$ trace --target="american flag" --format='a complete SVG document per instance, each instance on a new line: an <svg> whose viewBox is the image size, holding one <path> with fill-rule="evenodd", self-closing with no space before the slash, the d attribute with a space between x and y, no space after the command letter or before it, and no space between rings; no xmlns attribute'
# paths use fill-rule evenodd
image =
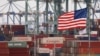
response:
<svg viewBox="0 0 100 56"><path fill-rule="evenodd" d="M83 28L86 27L86 23L87 13L87 8L83 8L83 9L78 10L65 13L60 16L59 15L58 22L58 30L67 30L77 28L75 29L79 28Z"/></svg>

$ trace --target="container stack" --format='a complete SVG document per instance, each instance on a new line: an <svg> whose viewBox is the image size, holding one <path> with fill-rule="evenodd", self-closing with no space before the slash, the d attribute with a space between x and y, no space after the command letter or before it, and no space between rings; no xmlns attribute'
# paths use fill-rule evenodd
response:
<svg viewBox="0 0 100 56"><path fill-rule="evenodd" d="M92 56L96 56L100 54L100 50L99 52L100 48L100 46L99 48L100 44L99 46L100 42L98 41L89 40L91 41L86 40L88 41L80 40L82 41L74 41L77 42L79 44L78 49L79 47L78 52L79 50L78 55L79 56L88 56L88 55Z"/></svg>
<svg viewBox="0 0 100 56"><path fill-rule="evenodd" d="M63 48L62 46L62 51L61 56L76 56L78 51L77 50L77 45L78 47L77 43L73 42L73 40L76 40L71 38L70 40L69 38L65 40L64 43Z"/></svg>
<svg viewBox="0 0 100 56"><path fill-rule="evenodd" d="M30 56L29 50L28 46L26 42L8 42L9 52L9 56Z"/></svg>
<svg viewBox="0 0 100 56"><path fill-rule="evenodd" d="M74 56L72 55L76 56L78 52L77 49L77 45L78 47L77 43L76 43L72 41L68 41L68 39L66 42L67 54L68 55Z"/></svg>
<svg viewBox="0 0 100 56"><path fill-rule="evenodd" d="M9 56L9 49L7 43L8 42L0 42L0 56Z"/></svg>
<svg viewBox="0 0 100 56"><path fill-rule="evenodd" d="M77 56L89 56L87 55L94 56L100 56L100 41L95 41L81 40L68 40L64 42L64 47L62 48L63 56L74 56L72 55Z"/></svg>

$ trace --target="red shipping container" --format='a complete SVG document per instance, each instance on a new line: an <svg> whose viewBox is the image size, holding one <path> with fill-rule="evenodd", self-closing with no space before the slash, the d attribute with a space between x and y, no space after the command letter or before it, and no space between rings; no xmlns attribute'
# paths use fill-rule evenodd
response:
<svg viewBox="0 0 100 56"><path fill-rule="evenodd" d="M12 31L14 31L14 32L18 30L24 30L25 29L24 25L12 25Z"/></svg>
<svg viewBox="0 0 100 56"><path fill-rule="evenodd" d="M79 47L82 48L88 48L89 47L89 43L87 42L78 42Z"/></svg>
<svg viewBox="0 0 100 56"><path fill-rule="evenodd" d="M90 42L78 42L79 46L80 47L85 47L86 48L87 47L88 49L89 45L89 43L91 48L96 48L100 47L100 42L98 41L94 41L92 42L88 43Z"/></svg>
<svg viewBox="0 0 100 56"><path fill-rule="evenodd" d="M78 48L78 53L81 54L88 54L89 50L88 48Z"/></svg>
<svg viewBox="0 0 100 56"><path fill-rule="evenodd" d="M9 48L9 53L12 54L26 54L24 53L29 54L29 48Z"/></svg>
<svg viewBox="0 0 100 56"><path fill-rule="evenodd" d="M13 54L29 54L29 51L22 51L24 52L20 51L15 52L17 51L11 51L8 53Z"/></svg>
<svg viewBox="0 0 100 56"><path fill-rule="evenodd" d="M87 48L79 48L79 49L78 53L81 54L88 54L90 52L92 54L100 54L100 48L89 48L91 49Z"/></svg>
<svg viewBox="0 0 100 56"><path fill-rule="evenodd" d="M70 54L74 54L72 53L77 54L78 52L78 48L64 48L62 49L63 53Z"/></svg>
<svg viewBox="0 0 100 56"><path fill-rule="evenodd" d="M0 49L4 48L8 48L8 43L6 42L0 42Z"/></svg>
<svg viewBox="0 0 100 56"><path fill-rule="evenodd" d="M26 53L22 54L9 54L9 56L30 56L30 54L24 54Z"/></svg>
<svg viewBox="0 0 100 56"><path fill-rule="evenodd" d="M0 56L9 56L9 54L0 54Z"/></svg>
<svg viewBox="0 0 100 56"><path fill-rule="evenodd" d="M62 44L43 44L41 45L45 48L48 48L53 49L55 45L56 48L60 48L64 45Z"/></svg>
<svg viewBox="0 0 100 56"><path fill-rule="evenodd" d="M28 51L29 51L29 48L9 48L9 51L17 51L15 52L21 51L19 52L23 51L21 52Z"/></svg>
<svg viewBox="0 0 100 56"><path fill-rule="evenodd" d="M89 56L89 54L79 54L76 56ZM90 54L90 56L97 56L94 54Z"/></svg>
<svg viewBox="0 0 100 56"><path fill-rule="evenodd" d="M9 54L9 49L0 49L0 54Z"/></svg>
<svg viewBox="0 0 100 56"><path fill-rule="evenodd" d="M97 42L91 42L90 47L92 48L96 48L100 47L100 42L99 41Z"/></svg>
<svg viewBox="0 0 100 56"><path fill-rule="evenodd" d="M90 51L92 54L100 54L100 48L91 48Z"/></svg>

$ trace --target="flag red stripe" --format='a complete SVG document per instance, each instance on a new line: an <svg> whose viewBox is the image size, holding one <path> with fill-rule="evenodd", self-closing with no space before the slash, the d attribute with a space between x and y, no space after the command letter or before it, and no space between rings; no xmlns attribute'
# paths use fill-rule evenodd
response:
<svg viewBox="0 0 100 56"><path fill-rule="evenodd" d="M67 23L65 24L70 23L83 21L87 21L84 19L80 19L82 20L68 20L70 21L63 20L59 20L58 24L59 23L60 24Z"/></svg>
<svg viewBox="0 0 100 56"><path fill-rule="evenodd" d="M57 25L60 27L67 26L74 25L72 26L76 25L81 24L86 24L86 22L78 22L74 23L64 24Z"/></svg>
<svg viewBox="0 0 100 56"><path fill-rule="evenodd" d="M68 29L80 27L81 28L82 27L86 27L86 24L79 24L81 25L76 25L68 26L60 27L57 29L62 30L67 30Z"/></svg>

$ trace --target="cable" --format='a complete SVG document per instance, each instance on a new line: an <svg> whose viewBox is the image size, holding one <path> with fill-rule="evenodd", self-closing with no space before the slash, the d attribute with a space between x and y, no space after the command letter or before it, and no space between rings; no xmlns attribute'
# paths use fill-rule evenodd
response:
<svg viewBox="0 0 100 56"><path fill-rule="evenodd" d="M15 5L20 7L21 8L26 9L24 7L16 3L14 3Z"/></svg>
<svg viewBox="0 0 100 56"><path fill-rule="evenodd" d="M56 16L56 19L58 17L57 14L58 14L54 9L52 4L50 2L50 5L53 11Z"/></svg>
<svg viewBox="0 0 100 56"><path fill-rule="evenodd" d="M22 11L13 3L12 3L15 7L17 9L20 11Z"/></svg>
<svg viewBox="0 0 100 56"><path fill-rule="evenodd" d="M7 3L0 6L1 7L2 7L10 3Z"/></svg>
<svg viewBox="0 0 100 56"><path fill-rule="evenodd" d="M42 5L40 4L39 5L41 5L41 7L44 7L42 5L46 3L43 3ZM32 8L36 8L36 6L31 8L32 9Z"/></svg>
<svg viewBox="0 0 100 56"><path fill-rule="evenodd" d="M0 11L1 13L9 4L6 4L7 6L3 7Z"/></svg>

